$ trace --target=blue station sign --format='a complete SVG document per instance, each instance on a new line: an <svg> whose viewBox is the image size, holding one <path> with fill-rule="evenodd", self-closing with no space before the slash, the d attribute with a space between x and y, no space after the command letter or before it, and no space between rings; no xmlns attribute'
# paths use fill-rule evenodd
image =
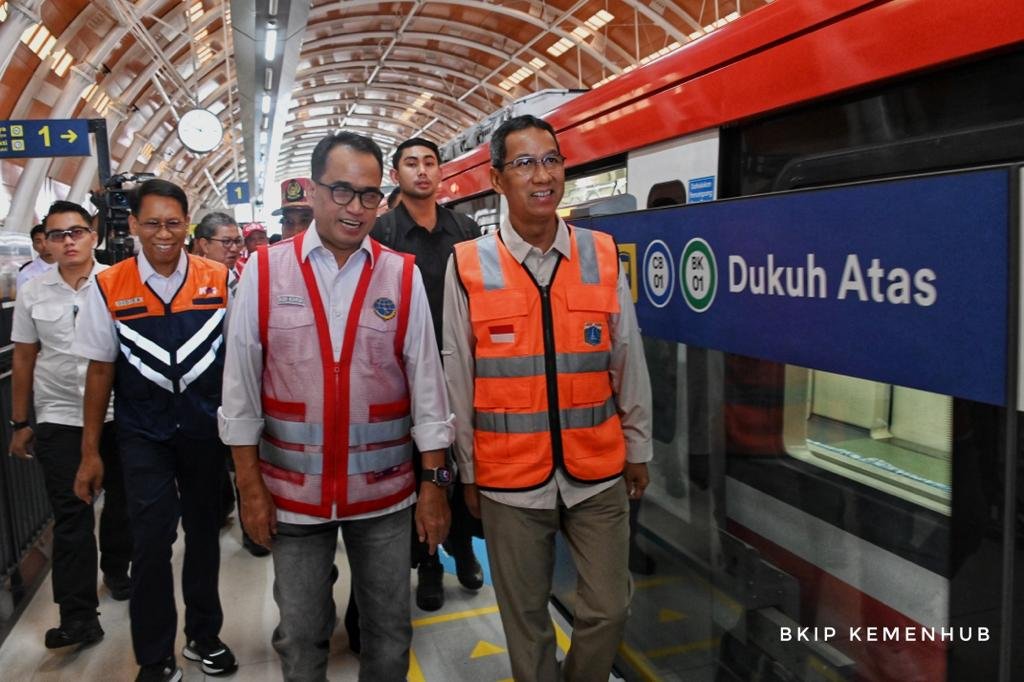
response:
<svg viewBox="0 0 1024 682"><path fill-rule="evenodd" d="M1011 170L997 169L804 191L595 218L577 223L612 233L624 254L634 254L629 265L638 318L644 334L687 344L962 397L998 405L1004 405L1007 387L1008 269L1011 222Z"/></svg>
<svg viewBox="0 0 1024 682"><path fill-rule="evenodd" d="M91 155L89 140L89 121L85 119L50 119L48 120L20 120L0 121L0 158L87 156Z"/></svg>
<svg viewBox="0 0 1024 682"><path fill-rule="evenodd" d="M250 199L249 194L249 186L248 182L237 181L233 182L228 182L226 187L227 203L229 205L248 204Z"/></svg>

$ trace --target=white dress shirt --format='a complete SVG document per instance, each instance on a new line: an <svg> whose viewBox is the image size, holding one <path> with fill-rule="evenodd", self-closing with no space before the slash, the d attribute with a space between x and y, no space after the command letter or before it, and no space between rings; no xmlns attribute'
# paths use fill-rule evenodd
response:
<svg viewBox="0 0 1024 682"><path fill-rule="evenodd" d="M41 258L37 256L26 266L19 271L16 280L16 291L20 291L23 285L35 277L54 268L57 263L47 263Z"/></svg>
<svg viewBox="0 0 1024 682"><path fill-rule="evenodd" d="M114 362L117 358L120 347L115 323L97 285L86 298L79 312L79 320L72 351L90 360L106 362ZM168 276L163 276L155 271L142 252L137 255L140 279L165 303L170 303L184 281L186 275L188 259L187 254L182 249L176 269Z"/></svg>
<svg viewBox="0 0 1024 682"><path fill-rule="evenodd" d="M57 267L45 271L25 284L18 292L14 307L11 341L18 343L40 344L33 375L34 406L37 422L81 427L83 423L83 399L88 359L74 352L72 347L80 310L90 291L96 288L94 275L109 267L95 262L86 282L77 290L66 283ZM114 419L112 405L108 405L106 421Z"/></svg>
<svg viewBox="0 0 1024 682"><path fill-rule="evenodd" d="M610 372L617 411L620 417L626 446L626 458L628 463L644 463L652 460L651 423L651 389L643 348L630 290L624 275L620 270L617 288L620 313L610 315L611 349ZM456 452L461 480L465 483L474 483L473 454L474 381L475 377L474 340L468 312L468 300L456 274L453 259L449 258L445 283L444 342L442 352L451 403L456 416ZM553 477L540 488L523 492L479 491L483 495L497 502L515 507L537 509L556 509L560 499L569 508L614 485L619 479L593 484L581 483L569 478L561 468L556 467ZM545 253L525 241L504 217L500 227L500 237L513 257L530 272L541 287L550 283L559 255L567 260L571 258L571 242L566 224L560 218L552 246Z"/></svg>
<svg viewBox="0 0 1024 682"><path fill-rule="evenodd" d="M220 437L225 444L239 446L258 445L264 424L261 402L261 387L263 367L258 315L258 251L246 263L233 305L232 322L228 329L222 405L219 411ZM448 448L454 437L453 416L450 411L428 303L420 272L416 267L413 278L408 325L402 350L411 401L412 437L421 452ZM305 233L301 257L312 262L318 289L327 316L333 354L339 358L346 330L350 307L365 263L372 255L369 238L365 238L357 251L339 269L334 255L323 246L314 223ZM297 524L324 523L327 519L277 509L277 520ZM412 505L416 498L415 492L410 497L386 509L345 518L349 520L369 518L394 512ZM332 513L332 519L339 519L336 508Z"/></svg>

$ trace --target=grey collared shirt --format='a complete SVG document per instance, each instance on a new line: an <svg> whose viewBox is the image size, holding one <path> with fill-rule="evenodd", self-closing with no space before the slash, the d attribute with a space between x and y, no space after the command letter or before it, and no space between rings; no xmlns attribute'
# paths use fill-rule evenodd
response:
<svg viewBox="0 0 1024 682"><path fill-rule="evenodd" d="M653 455L651 436L651 392L645 357L630 290L624 274L620 272L617 290L621 313L610 316L611 336L611 376L614 395L626 442L627 461L633 463L649 462ZM468 483L475 481L473 462L474 339L468 313L468 302L450 257L445 281L443 358L450 402L456 417L455 450L462 481ZM522 508L555 509L560 501L571 507L614 485L617 479L592 485L573 481L561 469L557 469L548 483L537 489L524 492L480 491L483 495L499 503ZM514 258L527 268L542 287L549 283L559 256L566 259L571 258L569 230L560 218L553 245L545 252L529 244L515 230L506 217L500 227L500 237Z"/></svg>

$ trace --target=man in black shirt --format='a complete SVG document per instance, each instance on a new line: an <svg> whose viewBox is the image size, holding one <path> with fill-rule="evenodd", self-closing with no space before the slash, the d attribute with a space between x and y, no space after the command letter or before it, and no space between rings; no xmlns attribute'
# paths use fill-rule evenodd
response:
<svg viewBox="0 0 1024 682"><path fill-rule="evenodd" d="M385 245L398 251L414 254L422 275L434 324L436 338L440 345L445 273L448 259L456 243L480 236L479 226L471 218L440 206L435 201L441 178L439 150L433 142L420 138L413 138L400 143L392 157L391 179L399 185L402 199L398 206L378 218L371 235ZM475 590L483 585L482 571L474 555L471 542L476 520L471 517L465 507L460 486L456 485L452 503L452 525L445 548L456 560L457 576L462 586ZM429 556L425 545L419 546L414 533L413 563L418 563L417 605L423 610L437 610L443 606L444 598L442 583L443 569L437 555Z"/></svg>

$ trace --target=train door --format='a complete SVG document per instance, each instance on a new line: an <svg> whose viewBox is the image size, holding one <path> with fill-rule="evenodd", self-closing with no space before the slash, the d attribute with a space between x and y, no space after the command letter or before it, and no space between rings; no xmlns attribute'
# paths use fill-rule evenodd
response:
<svg viewBox="0 0 1024 682"><path fill-rule="evenodd" d="M1012 599L1021 563L1016 562L1016 395L1007 390L1006 376L1015 377L1019 171L1005 169L783 194L598 219L594 226L614 233L629 255L654 391L655 481L634 519L634 540L650 560L634 570L636 597L618 667L627 679L837 679L882 680L1011 679L1021 619ZM1024 56L1008 53L725 129L721 132L718 199L1024 160ZM944 314L952 282L963 294L982 272L987 282ZM565 581L555 598L571 605L571 584ZM844 192L880 194L847 202ZM713 277L707 268L709 251L718 259Z"/></svg>

